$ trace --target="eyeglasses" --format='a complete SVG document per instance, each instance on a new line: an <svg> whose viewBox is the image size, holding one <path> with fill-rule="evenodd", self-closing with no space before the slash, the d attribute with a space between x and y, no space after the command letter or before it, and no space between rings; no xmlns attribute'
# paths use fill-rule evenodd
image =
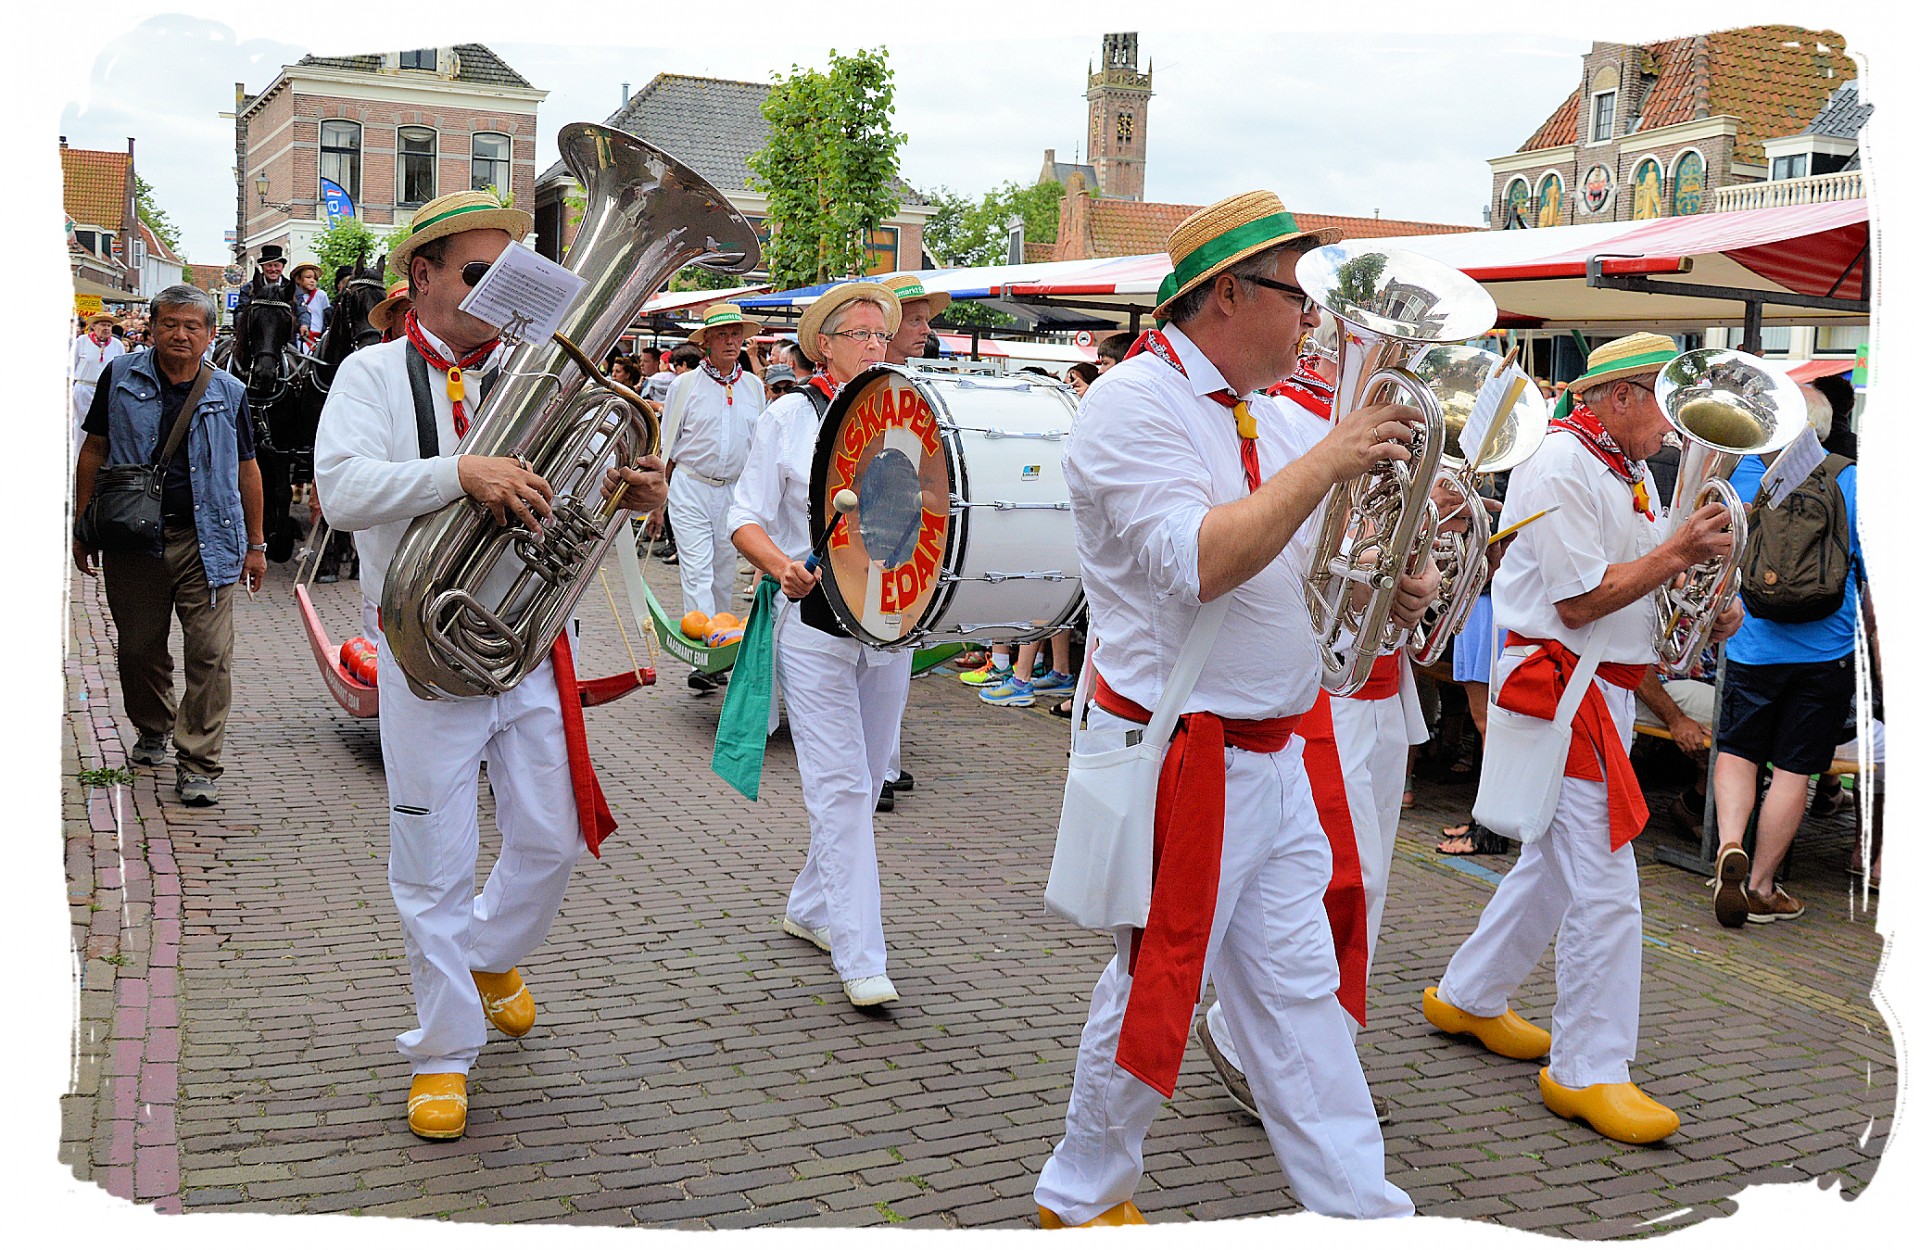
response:
<svg viewBox="0 0 1920 1250"><path fill-rule="evenodd" d="M1275 280L1254 276L1237 276L1241 281L1254 285L1269 288L1295 298L1299 301L1303 309L1310 298L1305 291L1297 287Z"/></svg>
<svg viewBox="0 0 1920 1250"><path fill-rule="evenodd" d="M883 331L863 330L833 332L834 337L843 337L863 343L873 342L883 345L889 344L894 336Z"/></svg>
<svg viewBox="0 0 1920 1250"><path fill-rule="evenodd" d="M462 280L466 286L473 287L482 279L489 269L492 262L488 261L471 261L462 266L459 271Z"/></svg>

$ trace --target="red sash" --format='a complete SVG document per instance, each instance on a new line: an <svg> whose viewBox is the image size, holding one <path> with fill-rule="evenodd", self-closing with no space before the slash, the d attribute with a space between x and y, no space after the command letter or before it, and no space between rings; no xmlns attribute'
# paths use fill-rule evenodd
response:
<svg viewBox="0 0 1920 1250"><path fill-rule="evenodd" d="M1337 998L1354 1021L1364 1026L1368 974L1367 905L1363 876L1331 711L1331 698L1323 689L1298 729L1304 745L1304 763L1318 816L1332 854L1332 876L1322 901L1333 935L1340 976Z"/></svg>
<svg viewBox="0 0 1920 1250"><path fill-rule="evenodd" d="M552 660L567 749L568 765L582 835L590 852L598 859L601 841L617 827L598 781L590 759L585 733L581 699L567 633L563 629L554 646Z"/></svg>
<svg viewBox="0 0 1920 1250"><path fill-rule="evenodd" d="M1612 849L1617 851L1643 832L1649 813L1626 751L1597 685L1589 685L1575 714L1565 775L1570 778L1605 782L1608 794L1609 829ZM1537 648L1508 675L1501 688L1496 705L1520 714L1550 721L1580 658L1558 641L1533 639L1508 632L1505 645ZM1624 689L1636 690L1652 666L1602 662L1596 669L1598 679Z"/></svg>
<svg viewBox="0 0 1920 1250"><path fill-rule="evenodd" d="M1275 753L1285 748L1303 716L1241 721L1203 712L1181 715L1167 750L1157 791L1154 843L1154 886L1147 928L1135 934L1130 963L1133 982L1118 1044L1116 1064L1167 1097L1173 1094L1199 994L1217 897L1225 808L1225 749L1228 745L1260 753ZM1148 710L1111 690L1096 673L1095 703L1106 711L1138 724L1152 719Z"/></svg>
<svg viewBox="0 0 1920 1250"><path fill-rule="evenodd" d="M1359 689L1344 697L1367 701L1379 701L1397 697L1401 688L1399 653L1395 651L1377 656L1364 683Z"/></svg>

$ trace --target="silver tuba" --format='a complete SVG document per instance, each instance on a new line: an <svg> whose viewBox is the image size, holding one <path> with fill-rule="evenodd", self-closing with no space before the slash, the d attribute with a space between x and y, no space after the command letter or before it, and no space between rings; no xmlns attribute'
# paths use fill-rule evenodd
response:
<svg viewBox="0 0 1920 1250"><path fill-rule="evenodd" d="M538 536L517 523L501 526L476 502L464 498L412 521L398 545L384 583L381 612L387 644L416 693L429 698L497 695L513 688L546 658L631 509L602 493L604 474L615 465L630 466L658 449L659 425L636 393L607 379L596 366L650 296L678 270L696 261L723 272L747 272L759 263L755 231L720 191L668 154L616 128L574 122L559 133L560 155L583 189L585 208L566 266L587 283L550 342L522 342L511 348L460 450L468 454L521 457L553 487L552 515Z"/></svg>
<svg viewBox="0 0 1920 1250"><path fill-rule="evenodd" d="M1733 543L1729 555L1695 564L1674 581L1655 589L1656 616L1654 644L1662 673L1672 676L1689 673L1706 646L1716 619L1739 591L1741 558L1748 530L1747 507L1724 477L1744 455L1769 455L1785 449L1808 425L1805 401L1796 383L1777 365L1733 349L1700 349L1681 354L1665 366L1656 380L1654 393L1663 415L1684 443L1663 538L1669 538L1687 523L1693 512L1717 502L1727 507Z"/></svg>
<svg viewBox="0 0 1920 1250"><path fill-rule="evenodd" d="M1415 354L1432 344L1457 342L1480 335L1492 326L1498 313L1487 291L1463 274L1418 254L1364 243L1324 245L1300 257L1295 282L1339 323L1332 419L1342 421L1361 408L1393 398L1419 409L1407 462L1388 461L1333 487L1306 578L1306 603L1323 664L1322 685L1334 694L1348 694L1362 686L1376 657L1400 634L1391 621L1392 591L1403 573L1424 563L1441 521L1429 498L1442 467L1446 423L1441 402L1433 387L1407 368ZM1357 591L1364 586L1373 590L1364 603Z"/></svg>

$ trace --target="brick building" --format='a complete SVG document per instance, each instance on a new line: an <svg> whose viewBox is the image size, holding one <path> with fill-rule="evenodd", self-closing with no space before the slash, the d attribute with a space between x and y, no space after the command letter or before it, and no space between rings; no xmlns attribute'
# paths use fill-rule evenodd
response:
<svg viewBox="0 0 1920 1250"><path fill-rule="evenodd" d="M1517 152L1488 161L1493 173L1491 224L1498 228L1536 227L1693 214L1740 206L1737 188L1769 179L1768 140L1803 135L1837 90L1857 76L1840 34L1768 24L1682 37L1642 46L1597 41L1583 58L1580 83ZM1847 155L1812 143L1803 146L1812 163L1844 163Z"/></svg>
<svg viewBox="0 0 1920 1250"><path fill-rule="evenodd" d="M674 156L706 179L755 225L764 244L768 235L766 196L749 188L748 157L765 146L769 128L761 108L771 89L768 84L667 73L661 73L607 117L605 124L637 136ZM906 182L895 182L901 205L868 239L869 275L923 267L923 232L934 208ZM566 199L578 194L579 186L562 163L556 162L539 174L534 200L535 222L542 254L561 261L577 227ZM765 279L764 270L742 281Z"/></svg>
<svg viewBox="0 0 1920 1250"><path fill-rule="evenodd" d="M452 191L492 185L524 207L534 202L536 110L544 95L482 44L459 45L344 57L307 56L280 71L257 95L236 82L237 252L251 258L267 243L281 244L295 261L314 258L310 242L328 223L323 180L341 188L361 221L382 235L405 223L422 203Z"/></svg>
<svg viewBox="0 0 1920 1250"><path fill-rule="evenodd" d="M138 297L140 270L135 244L138 239L135 187L134 140L129 136L125 152L69 148L65 135L60 137L64 209L70 223L68 249L70 269L76 280L76 289L91 295L111 299L105 292L123 292L129 300Z"/></svg>
<svg viewBox="0 0 1920 1250"><path fill-rule="evenodd" d="M1103 34L1100 66L1088 65L1086 162L1057 162L1055 149L1046 149L1037 183L1056 181L1066 187L1076 175L1091 194L1113 200L1144 200L1148 107L1152 94L1153 73L1151 59L1145 72L1138 67L1138 35L1133 32Z"/></svg>

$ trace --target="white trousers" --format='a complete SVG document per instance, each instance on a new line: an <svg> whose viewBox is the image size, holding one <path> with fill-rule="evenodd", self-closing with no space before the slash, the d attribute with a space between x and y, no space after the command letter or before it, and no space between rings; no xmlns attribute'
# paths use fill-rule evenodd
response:
<svg viewBox="0 0 1920 1250"><path fill-rule="evenodd" d="M710 617L723 611L737 614L738 558L727 523L732 488L703 481L677 467L669 486L669 503L681 584L683 613L697 610Z"/></svg>
<svg viewBox="0 0 1920 1250"><path fill-rule="evenodd" d="M874 826L874 806L904 708L911 671L911 652L883 652L806 626L795 607L783 612L777 635L779 680L797 758L810 832L807 859L791 890L786 913L799 924L829 933L835 972L842 981L885 974L886 960Z"/></svg>
<svg viewBox="0 0 1920 1250"><path fill-rule="evenodd" d="M1438 990L1442 1000L1474 1016L1499 1016L1508 1009L1511 997L1555 940L1557 1001L1553 1012L1550 1072L1556 1082L1568 1088L1629 1081L1628 1068L1637 1047L1640 999L1642 925L1636 861L1632 846L1611 850L1605 783L1566 779L1553 822L1543 836L1525 846L1483 912L1476 929L1451 959ZM1622 739L1630 743L1634 701L1632 693L1600 681L1615 727L1626 726ZM1510 670L1519 657L1502 657L1500 663Z"/></svg>
<svg viewBox="0 0 1920 1250"><path fill-rule="evenodd" d="M883 779L889 783L897 782L901 776L902 768L901 733L903 722L896 722L892 736L892 744ZM902 700L902 715L904 715L905 698ZM911 676L911 667L909 663L909 676Z"/></svg>
<svg viewBox="0 0 1920 1250"><path fill-rule="evenodd" d="M72 387L71 396L72 436L71 459L77 462L77 454L86 437L83 427L85 418L92 404L97 389L96 384L75 382Z"/></svg>
<svg viewBox="0 0 1920 1250"><path fill-rule="evenodd" d="M1320 1214L1365 1218L1412 1215L1409 1198L1384 1177L1384 1148L1364 1076L1335 994L1339 973L1322 897L1331 877L1331 855L1315 814L1298 741L1274 755L1227 750L1226 809L1220 880L1204 975L1216 986L1228 1021L1243 1043L1245 1067L1273 1149L1301 1205ZM1034 1198L1069 1224L1083 1223L1133 1196L1143 1172L1143 1140L1163 1097L1113 1062L1131 985L1124 930L1117 935L1117 952L1096 985L1079 1048L1064 1135L1041 1171Z"/></svg>
<svg viewBox="0 0 1920 1250"><path fill-rule="evenodd" d="M562 901L572 866L584 848L571 782L558 698L550 659L504 696L424 701L412 693L382 639L379 656L379 725L390 808L389 886L401 919L419 1024L396 1039L414 1074L469 1071L485 1040L487 1024L471 971L503 972L515 967L543 941ZM473 893L478 849L478 778L484 757L503 845L478 897Z"/></svg>

